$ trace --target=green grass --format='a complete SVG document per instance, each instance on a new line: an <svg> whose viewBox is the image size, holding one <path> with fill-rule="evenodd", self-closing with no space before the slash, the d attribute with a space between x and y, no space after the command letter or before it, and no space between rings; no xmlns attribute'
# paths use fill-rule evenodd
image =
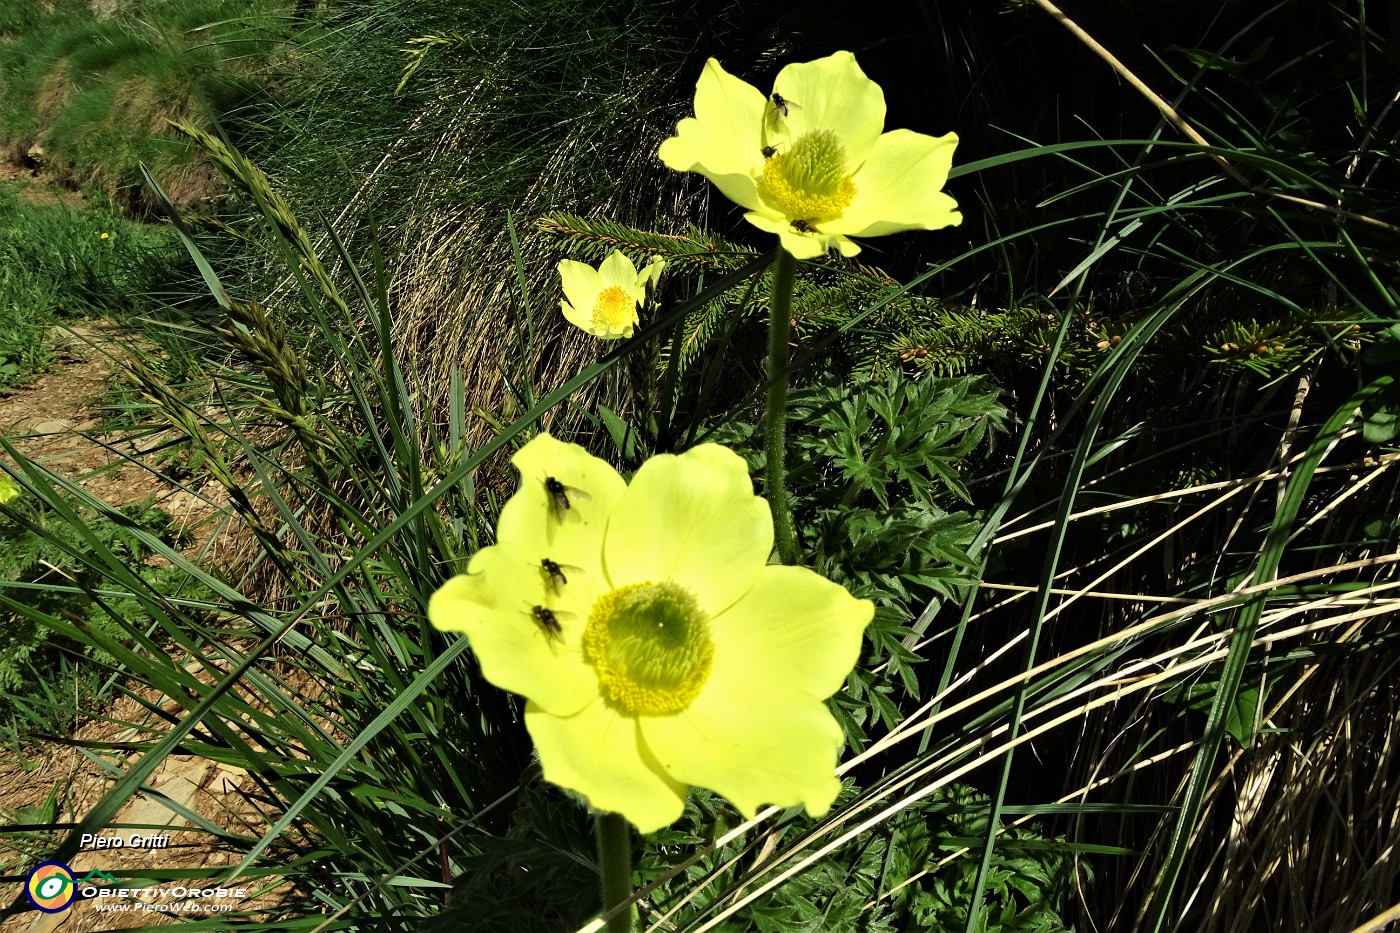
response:
<svg viewBox="0 0 1400 933"><path fill-rule="evenodd" d="M110 554L136 568L148 595L164 599L196 596L187 578L170 567L147 564L152 553L127 528L134 522L172 547L185 543L166 515L145 501L124 507L116 520L104 520L88 513L81 520L91 539L40 501L26 495L0 517L0 578L6 587L25 593L25 602L36 610L69 618L83 630L101 631L106 637L121 638L121 626L113 619L128 618L140 626L152 622L143 598L103 592L103 574L95 568L95 553ZM17 744L35 723L48 721L47 736L62 736L76 726L77 711L111 695L109 680L122 677L109 655L86 642L62 637L20 615L9 614L0 637L0 734L7 745Z"/></svg>
<svg viewBox="0 0 1400 933"><path fill-rule="evenodd" d="M149 211L138 169L140 163L150 164L181 204L213 193L208 169L200 164L195 150L175 139L166 126L166 119L221 120L231 122L268 91L267 67L286 52L294 28L283 0L166 2L138 0L117 3L113 15L102 17L87 3L62 0L51 5L25 4L4 12L0 25L0 145L20 156L32 155L59 180L97 190L138 212Z"/></svg>
<svg viewBox="0 0 1400 933"><path fill-rule="evenodd" d="M61 207L44 187L0 182L0 392L21 383L44 371L50 358L50 331L54 326L81 316L94 314L122 321L149 307L147 292L157 286L159 278L170 275L169 239L162 229L129 221L122 212L95 204L80 208Z"/></svg>

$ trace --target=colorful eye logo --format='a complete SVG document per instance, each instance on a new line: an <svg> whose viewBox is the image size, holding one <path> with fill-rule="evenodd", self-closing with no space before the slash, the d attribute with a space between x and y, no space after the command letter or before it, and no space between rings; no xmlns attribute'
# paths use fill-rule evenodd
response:
<svg viewBox="0 0 1400 933"><path fill-rule="evenodd" d="M27 879L25 889L27 896L37 910L48 913L56 913L67 909L75 898L76 890L75 880L70 868L65 863L54 861L45 861L36 866L30 873Z"/></svg>

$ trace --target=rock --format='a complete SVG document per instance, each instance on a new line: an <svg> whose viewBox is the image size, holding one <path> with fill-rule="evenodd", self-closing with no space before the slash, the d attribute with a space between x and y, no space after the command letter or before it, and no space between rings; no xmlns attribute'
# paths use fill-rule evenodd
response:
<svg viewBox="0 0 1400 933"><path fill-rule="evenodd" d="M61 434L73 429L74 422L62 419L45 419L31 424L28 430L31 435L44 435Z"/></svg>

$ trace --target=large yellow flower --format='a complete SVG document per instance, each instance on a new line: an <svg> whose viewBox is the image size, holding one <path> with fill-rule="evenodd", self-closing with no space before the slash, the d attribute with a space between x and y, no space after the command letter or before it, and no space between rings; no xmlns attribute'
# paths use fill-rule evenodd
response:
<svg viewBox="0 0 1400 933"><path fill-rule="evenodd" d="M670 169L703 173L731 200L750 211L745 218L760 229L778 234L783 248L799 259L812 259L835 247L845 256L855 256L861 248L847 236L874 236L914 229L936 229L962 222L955 200L943 192L958 137L952 133L936 138L902 129L883 133L885 106L883 91L862 72L851 53L842 51L817 61L786 65L776 78L772 95L767 95L727 72L714 58L708 61L696 88L695 117L680 121L676 135L662 143L658 156Z"/></svg>
<svg viewBox="0 0 1400 933"><path fill-rule="evenodd" d="M768 504L754 494L746 465L734 452L714 444L647 460L628 484L607 464L578 447L542 434L513 457L522 485L501 511L496 544L475 553L465 574L449 580L431 599L427 614L436 628L466 632L486 680L527 698L525 722L538 750L545 779L584 795L594 808L622 814L643 832L653 832L681 816L688 784L707 787L726 797L749 818L763 805L804 806L816 817L826 813L840 788L834 770L842 732L822 701L844 685L874 607L806 568L767 564L774 537Z"/></svg>
<svg viewBox="0 0 1400 933"><path fill-rule="evenodd" d="M9 477L0 472L0 504L4 504L19 498L22 493L21 487Z"/></svg>
<svg viewBox="0 0 1400 933"><path fill-rule="evenodd" d="M560 305L567 320L594 336L605 339L630 338L639 321L638 307L645 304L665 264L659 257L654 259L639 273L630 259L619 251L613 251L598 268L573 260L561 260L558 266L565 298Z"/></svg>

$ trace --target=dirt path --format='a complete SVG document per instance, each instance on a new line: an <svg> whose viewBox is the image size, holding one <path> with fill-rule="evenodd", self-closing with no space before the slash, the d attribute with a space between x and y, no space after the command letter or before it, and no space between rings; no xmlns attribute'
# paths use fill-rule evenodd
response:
<svg viewBox="0 0 1400 933"><path fill-rule="evenodd" d="M78 483L89 492L113 505L122 505L167 493L169 487L139 465L124 459L121 452L134 453L134 447L119 435L102 433L100 403L115 377L112 372L115 360L125 358L118 327L101 323L81 323L66 333L54 334L64 343L56 349L53 369L34 382L0 398L0 431L23 455ZM113 449L104 448L103 443L111 444Z"/></svg>
<svg viewBox="0 0 1400 933"><path fill-rule="evenodd" d="M96 322L73 327L64 347L56 352L53 370L30 385L0 398L0 432L23 454L115 507L154 498L190 535L187 556L205 551L217 526L212 521L218 500L211 483L192 492L179 489L150 463L154 442L104 430L100 407L130 338L113 325ZM124 880L140 872L159 879L163 872L210 870L208 879L183 877L178 881L133 882L193 887L215 880L218 870L236 861L235 853L208 846L206 833L179 833L189 823L176 812L182 807L242 836L250 833L249 812L238 791L247 776L239 769L187 756L170 756L150 781L150 792L136 796L117 816L117 824L144 824L145 828L112 829L111 835L127 840L132 833L169 837L169 848L119 848L83 851L70 864L76 878L98 869ZM52 800L57 805L56 824L77 822L110 786L111 773L71 744L45 743L33 748L0 752L0 823L14 823ZM179 922L152 910L98 911L95 902L79 902L59 914L26 913L0 923L3 933L87 933L98 930L121 930ZM65 833L56 831L0 835L0 874L24 875L50 852ZM81 724L72 738L90 742L149 741L151 733L94 719ZM124 697L100 712L108 719L164 730L161 721L135 701ZM134 687L145 699L175 712L177 706L151 690ZM0 908L9 903L21 889L17 884L0 885ZM234 909L247 909L253 901L225 899ZM185 913L187 919L211 915ZM258 906L271 906L265 896Z"/></svg>
<svg viewBox="0 0 1400 933"><path fill-rule="evenodd" d="M192 492L162 474L151 455L169 438L103 429L103 400L117 378L114 367L128 356L127 345L135 338L108 322L84 322L55 334L61 345L56 348L53 369L29 385L0 397L0 435L4 435L24 456L73 481L104 502L117 507L152 499L192 538L184 553L192 556L227 543L225 534L216 538L210 520L226 500L218 483L200 479Z"/></svg>

